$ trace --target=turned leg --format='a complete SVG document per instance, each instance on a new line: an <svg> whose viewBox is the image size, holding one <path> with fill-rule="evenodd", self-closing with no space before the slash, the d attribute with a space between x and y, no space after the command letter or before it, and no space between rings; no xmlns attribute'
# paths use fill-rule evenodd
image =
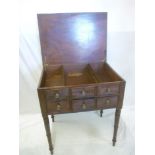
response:
<svg viewBox="0 0 155 155"><path fill-rule="evenodd" d="M121 109L116 109L115 116L115 117L114 129L113 138L112 142L113 140L113 146L115 146L117 135L118 128L119 122L120 117Z"/></svg>
<svg viewBox="0 0 155 155"><path fill-rule="evenodd" d="M43 118L46 131L46 133L49 145L49 149L51 153L51 155L53 155L53 148L51 136L50 128L48 116L47 116L43 117Z"/></svg>
<svg viewBox="0 0 155 155"><path fill-rule="evenodd" d="M101 111L100 109L100 117L102 117L103 112L103 108Z"/></svg>
<svg viewBox="0 0 155 155"><path fill-rule="evenodd" d="M52 121L53 123L54 121L54 115L53 114L51 115Z"/></svg>

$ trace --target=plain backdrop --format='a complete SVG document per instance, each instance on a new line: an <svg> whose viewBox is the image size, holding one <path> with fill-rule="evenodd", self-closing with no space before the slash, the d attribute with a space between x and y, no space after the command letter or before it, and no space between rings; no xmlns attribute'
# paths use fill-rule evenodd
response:
<svg viewBox="0 0 155 155"><path fill-rule="evenodd" d="M107 155L115 154L116 155L134 155L134 0L67 0L20 0L20 9L19 13L20 17L20 24L19 28L20 36L20 48L19 57L20 62L19 67L20 89L19 93L20 101L20 155L43 154L48 154L48 147L40 114L40 110L37 92L37 87L42 68L41 54L37 21L37 13L75 12L108 12L108 25L107 48L107 61L126 81L126 86L123 111L122 112L119 132L120 138L120 144L115 149L109 146L112 138L113 118L114 111L108 111L104 113L104 117L102 121L97 115L97 112L90 112L56 116L58 122L56 122L53 128L53 134L55 138L54 142L55 148L55 154L61 155L63 154L68 155L81 154L95 154L99 155L104 153ZM70 147L71 143L75 149L74 152ZM91 145L93 150L89 151ZM69 129L75 130L72 133ZM107 149L103 149L104 143L106 148ZM104 128L104 133L100 131ZM61 145L61 151L58 149ZM91 124L89 121L92 117ZM77 128L81 125L81 129ZM64 138L68 140L64 142ZM93 140L93 144L89 142ZM99 138L102 137L103 141ZM69 132L63 132L68 130ZM74 136L77 140L76 142ZM76 131L77 135L75 136Z"/></svg>

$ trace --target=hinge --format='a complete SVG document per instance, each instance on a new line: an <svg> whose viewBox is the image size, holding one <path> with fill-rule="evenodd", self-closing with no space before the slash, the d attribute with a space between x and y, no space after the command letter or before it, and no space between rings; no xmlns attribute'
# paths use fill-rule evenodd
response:
<svg viewBox="0 0 155 155"><path fill-rule="evenodd" d="M48 67L46 56L44 56L44 67L46 70L47 65Z"/></svg>

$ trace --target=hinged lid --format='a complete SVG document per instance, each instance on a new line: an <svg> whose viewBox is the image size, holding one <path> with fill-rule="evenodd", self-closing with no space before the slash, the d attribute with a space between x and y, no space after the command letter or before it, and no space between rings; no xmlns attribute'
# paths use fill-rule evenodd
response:
<svg viewBox="0 0 155 155"><path fill-rule="evenodd" d="M106 60L106 51L107 29L107 13L96 13L67 13L45 14L38 14L38 21L40 38L42 55L43 63L44 66L48 65L65 64L81 63L98 62Z"/></svg>

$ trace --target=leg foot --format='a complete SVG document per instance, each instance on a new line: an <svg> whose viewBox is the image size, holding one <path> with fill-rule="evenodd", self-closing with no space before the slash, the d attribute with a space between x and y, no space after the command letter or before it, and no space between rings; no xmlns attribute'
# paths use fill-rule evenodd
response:
<svg viewBox="0 0 155 155"><path fill-rule="evenodd" d="M53 114L51 115L52 121L53 123L54 121L54 115Z"/></svg>
<svg viewBox="0 0 155 155"><path fill-rule="evenodd" d="M116 142L116 141L113 140L113 146L115 146Z"/></svg>
<svg viewBox="0 0 155 155"><path fill-rule="evenodd" d="M50 151L51 155L53 155L53 146L51 150L50 148Z"/></svg>
<svg viewBox="0 0 155 155"><path fill-rule="evenodd" d="M100 110L100 116L101 118L103 114L103 110Z"/></svg>

